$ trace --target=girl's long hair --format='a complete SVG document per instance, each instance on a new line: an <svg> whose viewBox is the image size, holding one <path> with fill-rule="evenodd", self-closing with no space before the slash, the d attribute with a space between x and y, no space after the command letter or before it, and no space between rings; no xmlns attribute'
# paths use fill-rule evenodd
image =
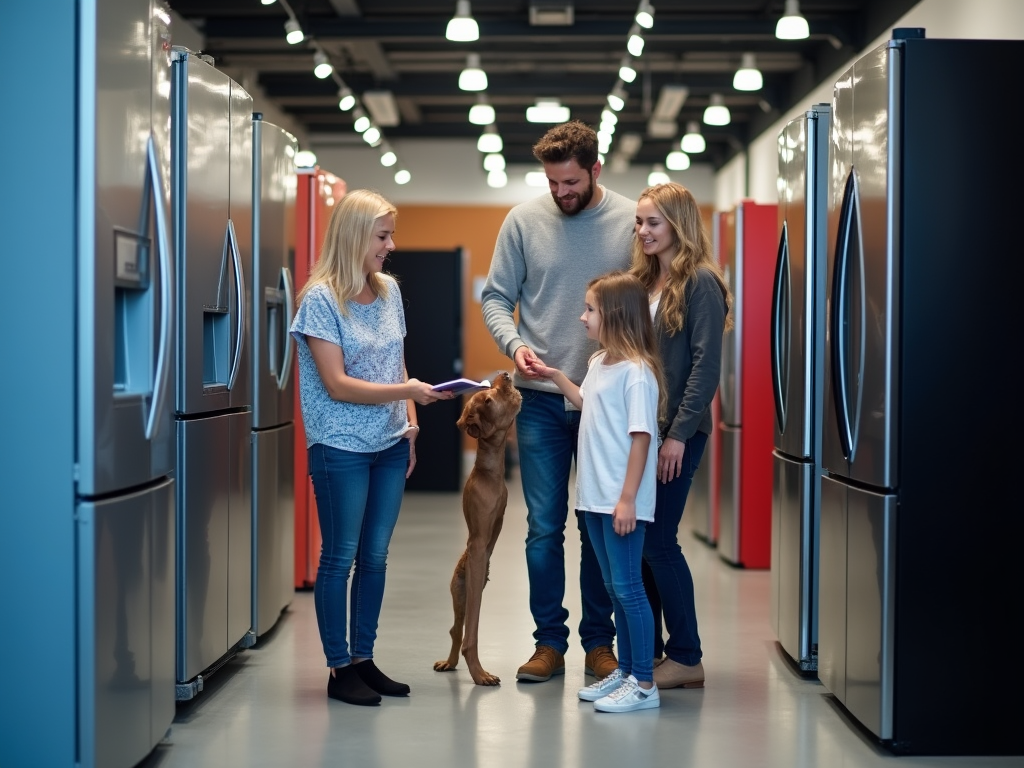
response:
<svg viewBox="0 0 1024 768"><path fill-rule="evenodd" d="M626 359L646 365L654 373L658 387L658 417L663 419L667 406L664 375L656 337L650 315L648 292L639 279L626 271L616 271L597 277L586 286L594 296L595 306L601 317L599 344L613 358Z"/></svg>
<svg viewBox="0 0 1024 768"><path fill-rule="evenodd" d="M335 297L342 314L347 314L347 301L359 294L368 283L376 296L387 296L387 284L376 273L364 274L363 267L365 257L371 246L377 220L389 214L397 216L397 208L376 191L360 189L346 194L334 208L329 221L322 252L298 298L299 303L314 285L323 284L330 288Z"/></svg>
<svg viewBox="0 0 1024 768"><path fill-rule="evenodd" d="M686 291L701 267L708 270L716 279L722 292L726 307L725 330L731 329L733 322L731 309L732 297L719 266L715 260L710 239L704 227L696 200L688 189L678 183L665 183L646 188L641 194L639 199L649 198L672 229L676 247L661 295L660 308L662 325L671 337L684 328L686 314ZM634 237L630 273L638 277L648 291L656 284L660 269L658 259L645 255L640 237Z"/></svg>

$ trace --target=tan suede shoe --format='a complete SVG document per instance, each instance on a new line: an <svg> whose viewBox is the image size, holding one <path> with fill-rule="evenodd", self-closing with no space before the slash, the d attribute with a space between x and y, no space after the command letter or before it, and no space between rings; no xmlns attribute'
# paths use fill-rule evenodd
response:
<svg viewBox="0 0 1024 768"><path fill-rule="evenodd" d="M618 668L618 662L610 646L598 646L587 653L585 659L585 674L592 675L598 680L602 680Z"/></svg>
<svg viewBox="0 0 1024 768"><path fill-rule="evenodd" d="M549 646L539 645L536 649L530 660L518 669L516 679L537 682L547 681L554 675L564 674L565 670L564 656Z"/></svg>
<svg viewBox="0 0 1024 768"><path fill-rule="evenodd" d="M703 688L705 683L705 676L703 667L701 662L693 666L682 665L665 656L665 660L654 669L653 679L656 684L660 689L677 688Z"/></svg>

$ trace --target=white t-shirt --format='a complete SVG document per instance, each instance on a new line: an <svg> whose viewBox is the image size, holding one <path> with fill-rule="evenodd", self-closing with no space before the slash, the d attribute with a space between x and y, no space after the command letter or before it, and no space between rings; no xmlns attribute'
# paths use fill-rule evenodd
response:
<svg viewBox="0 0 1024 768"><path fill-rule="evenodd" d="M631 433L644 432L652 435L643 474L636 498L636 515L638 520L653 521L656 489L658 384L653 372L645 365L627 360L610 365L603 364L606 354L603 350L592 358L580 390L583 401L579 435L576 490L576 509L611 514L620 498L625 479L629 453L632 445Z"/></svg>

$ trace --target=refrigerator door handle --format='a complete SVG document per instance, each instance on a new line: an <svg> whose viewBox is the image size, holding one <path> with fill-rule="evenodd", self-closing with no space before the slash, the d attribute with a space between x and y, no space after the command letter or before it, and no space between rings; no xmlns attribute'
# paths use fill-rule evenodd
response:
<svg viewBox="0 0 1024 768"><path fill-rule="evenodd" d="M281 279L285 301L285 346L282 364L277 379L278 390L285 390L290 380L294 347L294 340L290 332L290 327L294 317L294 288L290 270L286 265L281 268Z"/></svg>
<svg viewBox="0 0 1024 768"><path fill-rule="evenodd" d="M152 441L157 435L160 423L159 418L164 409L167 385L170 374L171 333L174 321L174 300L173 279L174 273L168 235L168 226L163 194L164 190L154 141L151 135L147 142L148 181L152 186L156 225L157 246L159 253L161 295L160 300L160 332L152 398L145 430L146 439Z"/></svg>
<svg viewBox="0 0 1024 768"><path fill-rule="evenodd" d="M772 297L771 344L771 368L774 400L777 424L780 433L785 433L787 414L786 394L788 389L790 334L789 322L790 316L790 274L787 223L783 222L776 265Z"/></svg>
<svg viewBox="0 0 1024 768"><path fill-rule="evenodd" d="M236 348L231 371L226 389L231 390L234 386L240 371L242 354L244 346L244 337L246 312L245 283L240 252L232 219L228 219L228 238L231 250L234 267L236 290L238 300L237 305L236 330Z"/></svg>
<svg viewBox="0 0 1024 768"><path fill-rule="evenodd" d="M831 338L830 353L833 372L831 378L841 449L847 459L852 460L853 438L851 426L848 391L847 387L849 354L845 330L849 288L847 278L851 232L856 193L855 170L851 167L844 190L837 235L831 292L831 312L829 320L829 333Z"/></svg>

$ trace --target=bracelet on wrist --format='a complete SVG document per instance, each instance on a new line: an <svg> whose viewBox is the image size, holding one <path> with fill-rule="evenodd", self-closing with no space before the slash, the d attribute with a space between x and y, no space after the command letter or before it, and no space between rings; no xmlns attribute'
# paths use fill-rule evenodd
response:
<svg viewBox="0 0 1024 768"><path fill-rule="evenodd" d="M417 424L410 424L407 429L407 431L410 429L417 430L415 431L420 431L420 426Z"/></svg>

